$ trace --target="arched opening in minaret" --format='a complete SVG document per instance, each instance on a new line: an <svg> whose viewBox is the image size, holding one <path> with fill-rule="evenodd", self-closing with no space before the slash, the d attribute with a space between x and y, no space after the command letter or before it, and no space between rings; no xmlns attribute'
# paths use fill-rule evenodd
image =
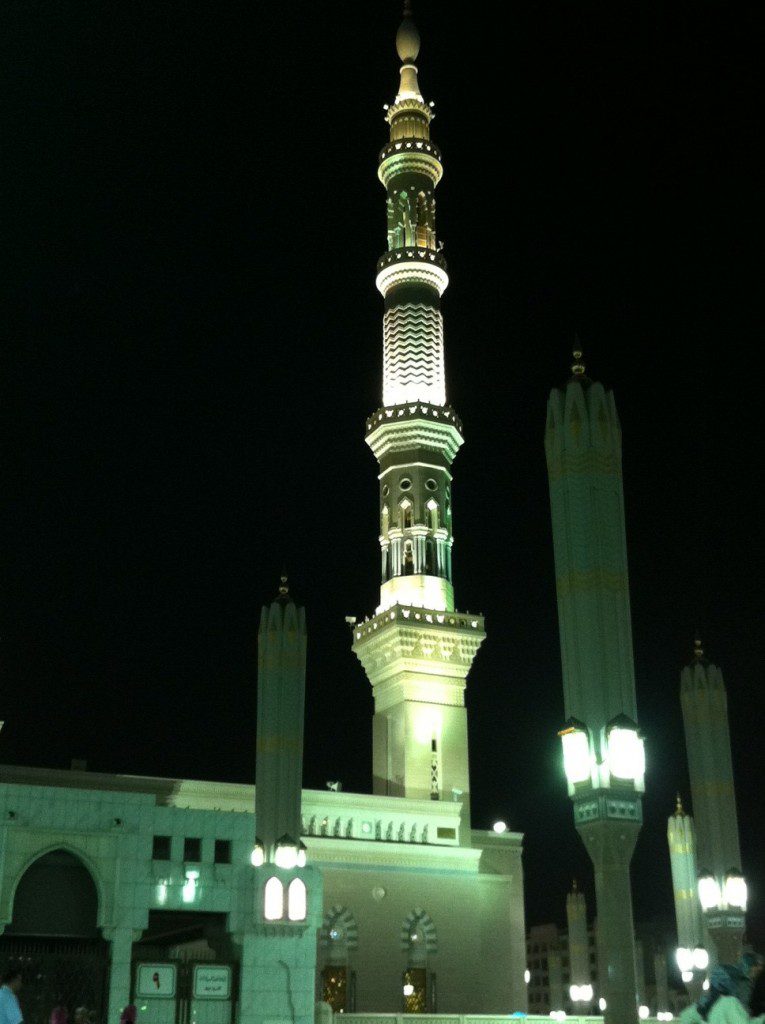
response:
<svg viewBox="0 0 765 1024"><path fill-rule="evenodd" d="M413 525L413 507L412 502L406 498L401 501L399 506L400 510L400 526L402 529L411 528Z"/></svg>
<svg viewBox="0 0 765 1024"><path fill-rule="evenodd" d="M430 529L434 531L439 528L439 515L438 504L435 499L432 498L428 500L426 505L429 515L429 519Z"/></svg>
<svg viewBox="0 0 765 1024"><path fill-rule="evenodd" d="M411 541L406 541L404 546L403 555L403 575L410 575L414 574L414 561L413 546Z"/></svg>
<svg viewBox="0 0 765 1024"><path fill-rule="evenodd" d="M431 575L437 575L437 571L435 549L435 542L429 537L426 542L425 559L425 573Z"/></svg>

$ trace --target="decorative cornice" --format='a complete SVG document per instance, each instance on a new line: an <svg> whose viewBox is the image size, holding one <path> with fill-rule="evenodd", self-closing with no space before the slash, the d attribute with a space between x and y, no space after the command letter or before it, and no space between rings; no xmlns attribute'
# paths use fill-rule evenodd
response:
<svg viewBox="0 0 765 1024"><path fill-rule="evenodd" d="M383 150L377 176L386 188L395 177L401 174L420 174L430 179L435 187L443 175L443 168L439 158L435 153L426 152L426 149L435 149L432 144L421 140L408 140L392 143Z"/></svg>
<svg viewBox="0 0 765 1024"><path fill-rule="evenodd" d="M378 272L376 278L376 286L384 297L393 287L403 284L425 284L435 289L440 297L447 288L449 281L443 257L436 251L410 247L405 249L397 249L385 254L378 262Z"/></svg>
<svg viewBox="0 0 765 1024"><path fill-rule="evenodd" d="M427 448L439 452L450 465L463 442L458 418L449 407L438 407L416 402L416 404L382 409L367 421L366 440L378 461L390 453L410 451L417 448ZM444 414L442 419L438 412Z"/></svg>

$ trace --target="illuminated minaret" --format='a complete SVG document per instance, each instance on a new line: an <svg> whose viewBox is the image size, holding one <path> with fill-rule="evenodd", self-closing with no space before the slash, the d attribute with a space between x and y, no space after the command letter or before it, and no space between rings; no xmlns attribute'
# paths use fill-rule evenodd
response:
<svg viewBox="0 0 765 1024"><path fill-rule="evenodd" d="M467 725L464 695L467 674L484 635L482 617L455 612L452 579L452 462L463 441L460 421L446 400L441 297L448 284L446 265L436 234L435 189L442 175L441 152L429 137L434 106L422 98L415 63L421 42L407 5L395 42L401 62L399 91L386 113L391 139L380 152L378 176L386 191L387 251L378 261L376 283L383 297L383 406L367 420L366 440L380 465L379 534L381 557L381 600L373 618L354 626L354 648L372 685L375 704L373 765L375 793L421 798L462 800L465 825L469 822L469 793Z"/></svg>
<svg viewBox="0 0 765 1024"><path fill-rule="evenodd" d="M678 946L692 950L703 945L703 929L697 892L697 881L696 840L693 818L684 811L680 796L678 793L675 812L668 820L667 830L677 927Z"/></svg>
<svg viewBox="0 0 765 1024"><path fill-rule="evenodd" d="M570 380L563 389L553 388L548 402L545 442L551 504L566 727L562 730L564 766L573 803L575 824L593 861L597 906L597 942L607 1023L624 1024L637 1020L637 995L629 865L642 820L641 796L644 786L644 747L637 725L622 477L621 430L612 393L588 378L577 350Z"/></svg>
<svg viewBox="0 0 765 1024"><path fill-rule="evenodd" d="M742 875L727 704L727 695L721 670L705 657L701 642L697 639L692 662L681 671L681 697L696 835L697 865L703 881L699 891L707 929L714 944L713 954L726 961L735 960L740 951L746 905L746 888Z"/></svg>

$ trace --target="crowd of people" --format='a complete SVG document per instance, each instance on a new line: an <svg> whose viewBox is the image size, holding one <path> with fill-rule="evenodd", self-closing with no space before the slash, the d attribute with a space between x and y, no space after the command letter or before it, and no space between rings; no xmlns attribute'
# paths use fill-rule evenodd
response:
<svg viewBox="0 0 765 1024"><path fill-rule="evenodd" d="M22 986L22 975L18 968L10 968L0 979L0 1024L23 1024L23 1017L18 996ZM81 1005L74 1010L72 1024L96 1024L96 1012ZM67 1007L60 1004L51 1009L49 1024L69 1024L69 1012ZM136 1024L137 1010L134 1005L130 1004L123 1009L120 1019L120 1024Z"/></svg>
<svg viewBox="0 0 765 1024"><path fill-rule="evenodd" d="M709 986L698 1002L688 1007L680 1016L680 1024L765 1024L765 975L762 956L746 951L736 965L716 965L710 973Z"/></svg>

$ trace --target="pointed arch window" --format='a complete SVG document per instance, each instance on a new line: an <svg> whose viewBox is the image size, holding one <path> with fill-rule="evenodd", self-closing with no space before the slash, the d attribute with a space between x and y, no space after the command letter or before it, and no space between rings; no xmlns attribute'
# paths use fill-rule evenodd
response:
<svg viewBox="0 0 765 1024"><path fill-rule="evenodd" d="M307 893L305 884L301 878L294 878L290 883L288 890L288 916L290 921L302 921L306 919L307 911Z"/></svg>
<svg viewBox="0 0 765 1024"><path fill-rule="evenodd" d="M399 518L401 529L411 528L413 525L413 503L407 498L403 498L399 505L400 513Z"/></svg>
<svg viewBox="0 0 765 1024"><path fill-rule="evenodd" d="M279 920L283 917L284 911L284 888L280 879L273 875L266 883L264 890L264 915L267 920Z"/></svg>
<svg viewBox="0 0 765 1024"><path fill-rule="evenodd" d="M430 529L434 531L439 528L439 509L437 501L431 497L427 502L426 505L429 515L429 519Z"/></svg>

